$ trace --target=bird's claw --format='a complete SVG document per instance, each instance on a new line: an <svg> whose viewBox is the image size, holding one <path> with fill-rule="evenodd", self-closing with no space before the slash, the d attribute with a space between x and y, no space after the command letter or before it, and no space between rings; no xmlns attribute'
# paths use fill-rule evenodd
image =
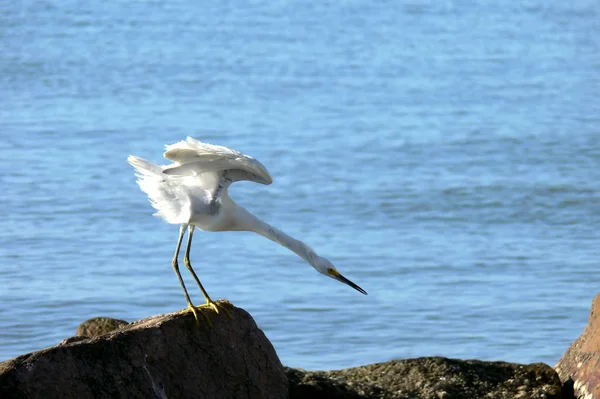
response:
<svg viewBox="0 0 600 399"><path fill-rule="evenodd" d="M215 303L211 301L212 302L206 302L208 303L204 306L210 306L218 315L219 313L219 309L217 305L215 304L217 303Z"/></svg>
<svg viewBox="0 0 600 399"><path fill-rule="evenodd" d="M212 327L212 323L207 315L202 312L199 311L197 307L195 307L191 304L188 304L188 308L183 312L187 312L190 311L193 313L196 323L197 326L200 327L199 313L201 313L204 318L210 327Z"/></svg>
<svg viewBox="0 0 600 399"><path fill-rule="evenodd" d="M223 310L227 314L230 319L232 318L231 313L222 305L226 304L231 306L232 305L228 302L230 301L223 300L216 302L213 301L209 299L206 304L198 306L201 307L209 307L213 309L217 314L220 314L220 310Z"/></svg>

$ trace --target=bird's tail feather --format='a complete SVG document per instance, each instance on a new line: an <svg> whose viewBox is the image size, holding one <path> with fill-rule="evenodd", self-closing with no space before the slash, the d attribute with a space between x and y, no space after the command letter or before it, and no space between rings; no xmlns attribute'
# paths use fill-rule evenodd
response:
<svg viewBox="0 0 600 399"><path fill-rule="evenodd" d="M135 169L137 173L139 178L150 177L154 176L157 177L162 173L162 169L160 166L150 162L142 158L130 154L127 160Z"/></svg>
<svg viewBox="0 0 600 399"><path fill-rule="evenodd" d="M180 198L186 197L177 191L181 189L176 185L172 185L170 181L172 178L163 173L163 167L136 156L130 155L127 159L130 164L135 168L137 178L137 182L142 191L147 194L151 204L157 211L154 215L160 217L168 223L182 223L181 220L186 216L181 214L183 209Z"/></svg>

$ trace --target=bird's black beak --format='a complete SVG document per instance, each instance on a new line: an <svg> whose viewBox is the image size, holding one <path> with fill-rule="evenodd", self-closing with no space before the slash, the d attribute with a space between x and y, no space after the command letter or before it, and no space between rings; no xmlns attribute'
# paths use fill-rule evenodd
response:
<svg viewBox="0 0 600 399"><path fill-rule="evenodd" d="M328 272L329 276L347 285L348 285L361 293L368 296L367 292L357 285L339 273L337 270L333 269L329 269Z"/></svg>

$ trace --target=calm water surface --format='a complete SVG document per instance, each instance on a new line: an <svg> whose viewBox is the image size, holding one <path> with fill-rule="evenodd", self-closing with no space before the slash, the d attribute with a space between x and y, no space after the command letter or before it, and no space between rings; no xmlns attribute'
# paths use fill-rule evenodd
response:
<svg viewBox="0 0 600 399"><path fill-rule="evenodd" d="M46 1L4 2L0 7L0 325L0 360L52 345L73 334L79 322L100 315L132 320L185 307L184 298L170 264L179 229L150 216L153 211L136 185L126 157L131 153L159 162L163 145L190 136L250 153L266 165L276 181L270 187L240 182L231 188L231 196L260 217L309 244L370 293L367 297L320 275L292 253L252 233L196 233L192 260L211 296L225 297L252 313L286 365L314 369L339 368L392 359L431 355L554 364L586 325L591 299L599 290L600 231L600 3L591 0L557 4L533 0L510 5L491 1L337 2L279 1L244 2L124 1L87 3ZM201 295L187 279L194 300L201 302Z"/></svg>

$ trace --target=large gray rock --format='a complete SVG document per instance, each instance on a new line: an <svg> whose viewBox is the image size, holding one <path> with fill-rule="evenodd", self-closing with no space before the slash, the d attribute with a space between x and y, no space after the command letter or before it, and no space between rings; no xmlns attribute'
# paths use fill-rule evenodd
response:
<svg viewBox="0 0 600 399"><path fill-rule="evenodd" d="M588 323L580 337L571 345L563 356L555 366L561 380L567 384L571 384L576 398L595 399L600 399L600 293L593 300L591 312Z"/></svg>
<svg viewBox="0 0 600 399"><path fill-rule="evenodd" d="M0 363L0 399L17 398L213 398L282 398L287 396L288 388L284 370L271 344L248 313L241 309L229 306L232 320L222 312L219 316L209 309L201 309L213 322L212 328L203 319L199 328L190 313L175 313L150 317L99 337L79 340L25 355Z"/></svg>
<svg viewBox="0 0 600 399"><path fill-rule="evenodd" d="M562 398L561 383L555 371L547 365L540 363L525 365L501 362L486 362L475 360L460 360L437 357L429 357L394 361L334 371L318 371L314 372L296 369L286 369L290 388L290 399L312 398L317 399L464 399L484 398L493 399L558 399Z"/></svg>

